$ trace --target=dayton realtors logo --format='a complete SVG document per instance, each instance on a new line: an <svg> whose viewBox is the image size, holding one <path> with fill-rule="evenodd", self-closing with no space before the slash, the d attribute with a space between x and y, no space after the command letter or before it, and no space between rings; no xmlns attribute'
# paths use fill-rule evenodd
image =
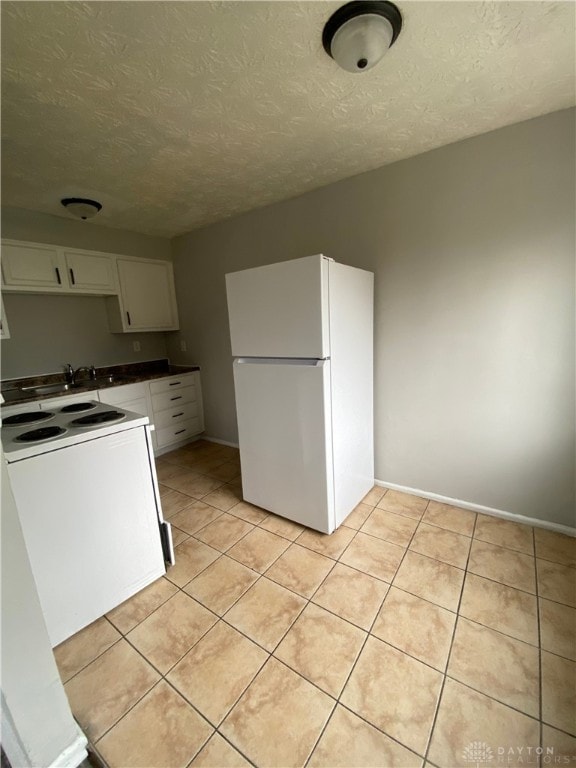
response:
<svg viewBox="0 0 576 768"><path fill-rule="evenodd" d="M463 751L463 760L476 768L480 768L490 763L494 760L494 756L491 747L483 741L474 741L466 746Z"/></svg>

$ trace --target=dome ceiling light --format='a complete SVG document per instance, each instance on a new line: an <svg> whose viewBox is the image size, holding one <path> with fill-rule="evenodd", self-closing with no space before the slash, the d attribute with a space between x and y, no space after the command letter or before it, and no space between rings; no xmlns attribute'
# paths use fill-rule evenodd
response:
<svg viewBox="0 0 576 768"><path fill-rule="evenodd" d="M402 26L402 17L397 7L392 3L385 0L353 0L340 8L332 15L324 27L322 39L324 49L343 69L355 73L367 71L376 65L395 41L400 33Z"/></svg>
<svg viewBox="0 0 576 768"><path fill-rule="evenodd" d="M84 220L94 217L102 208L102 205L98 202L93 200L81 198L66 198L61 200L61 204L75 217Z"/></svg>

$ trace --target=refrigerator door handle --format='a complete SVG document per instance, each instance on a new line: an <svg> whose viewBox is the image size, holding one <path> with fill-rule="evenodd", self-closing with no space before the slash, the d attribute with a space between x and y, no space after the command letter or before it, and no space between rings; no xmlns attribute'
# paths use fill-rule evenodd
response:
<svg viewBox="0 0 576 768"><path fill-rule="evenodd" d="M242 358L235 358L234 365L289 365L311 367L322 367L330 358L313 359L311 358L259 358L246 357Z"/></svg>

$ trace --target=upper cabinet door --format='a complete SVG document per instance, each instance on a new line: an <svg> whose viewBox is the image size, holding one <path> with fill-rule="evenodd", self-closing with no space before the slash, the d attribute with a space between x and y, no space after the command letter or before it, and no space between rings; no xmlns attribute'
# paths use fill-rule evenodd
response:
<svg viewBox="0 0 576 768"><path fill-rule="evenodd" d="M38 245L30 243L17 244L6 242L2 246L2 266L3 286L8 289L12 288L24 290L28 288L34 289L61 290L63 285L67 286L66 276L62 274L63 270L58 249L57 247Z"/></svg>
<svg viewBox="0 0 576 768"><path fill-rule="evenodd" d="M83 252L68 250L63 250L65 260L68 280L71 289L78 292L117 293L114 259L105 254L88 254Z"/></svg>
<svg viewBox="0 0 576 768"><path fill-rule="evenodd" d="M329 338L328 271L328 261L322 254L227 274L226 279L232 350L233 356L277 358L325 358L330 356Z"/></svg>
<svg viewBox="0 0 576 768"><path fill-rule="evenodd" d="M174 330L178 328L178 319L174 286L173 270L170 262L140 259L126 259L118 258L117 262L120 285L120 293L123 309L123 331Z"/></svg>

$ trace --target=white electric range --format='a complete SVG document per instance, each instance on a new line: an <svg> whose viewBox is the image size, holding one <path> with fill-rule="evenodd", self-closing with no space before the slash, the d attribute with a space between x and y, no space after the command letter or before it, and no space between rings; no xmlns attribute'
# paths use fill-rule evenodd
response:
<svg viewBox="0 0 576 768"><path fill-rule="evenodd" d="M106 613L165 573L165 562L174 563L170 525L163 520L154 462L148 417L93 401L85 401L43 410L32 410L4 418L1 431L2 445L28 551L51 641L54 646Z"/></svg>

